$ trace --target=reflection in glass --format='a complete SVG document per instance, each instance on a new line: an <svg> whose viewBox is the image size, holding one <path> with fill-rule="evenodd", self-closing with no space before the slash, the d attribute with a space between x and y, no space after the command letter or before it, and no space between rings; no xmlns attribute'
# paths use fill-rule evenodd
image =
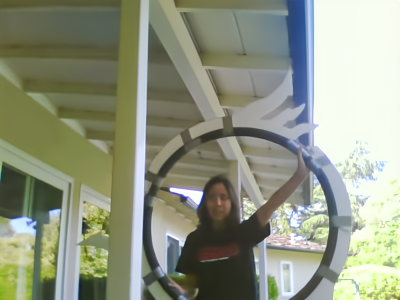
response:
<svg viewBox="0 0 400 300"><path fill-rule="evenodd" d="M105 249L99 248L92 246L81 246L80 269L79 292L79 300L104 300L106 293L107 267L108 261L108 251ZM82 239L86 240L98 234L108 236L108 228L109 212L91 204L84 202L83 210L82 231Z"/></svg>
<svg viewBox="0 0 400 300"><path fill-rule="evenodd" d="M62 200L62 191L46 183L3 164L1 172L0 191L0 300L49 300L54 299L55 292L59 236L59 229Z"/></svg>

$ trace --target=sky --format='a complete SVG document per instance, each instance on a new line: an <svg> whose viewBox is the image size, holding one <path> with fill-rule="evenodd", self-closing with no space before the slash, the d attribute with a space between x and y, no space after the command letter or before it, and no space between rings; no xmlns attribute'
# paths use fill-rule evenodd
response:
<svg viewBox="0 0 400 300"><path fill-rule="evenodd" d="M321 148L334 163L345 159L357 140L367 141L374 158L388 162L384 172L380 174L376 183L368 183L363 186L364 192L368 194L384 186L388 182L399 178L400 164L399 157L400 125L399 98L400 68L400 23L399 18L400 0L315 0L315 56L314 123L319 124L315 132L315 144Z"/></svg>

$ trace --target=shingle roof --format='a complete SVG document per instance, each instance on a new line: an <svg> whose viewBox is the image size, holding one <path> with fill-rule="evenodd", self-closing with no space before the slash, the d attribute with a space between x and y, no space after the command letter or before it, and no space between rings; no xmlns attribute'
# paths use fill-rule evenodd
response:
<svg viewBox="0 0 400 300"><path fill-rule="evenodd" d="M290 237L292 236L284 236L273 234L266 238L267 248L275 248L284 250L301 251L321 253L325 252L326 245L321 245L317 243L308 241L299 240L295 240Z"/></svg>

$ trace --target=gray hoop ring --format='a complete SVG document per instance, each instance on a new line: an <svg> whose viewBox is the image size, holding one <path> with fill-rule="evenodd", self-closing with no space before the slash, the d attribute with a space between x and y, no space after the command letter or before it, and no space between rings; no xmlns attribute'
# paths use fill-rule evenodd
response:
<svg viewBox="0 0 400 300"><path fill-rule="evenodd" d="M183 137L184 145L174 152L164 163L159 170L158 174L146 172L146 180L152 183L145 197L144 219L143 230L143 242L144 252L152 272L143 277L144 282L148 286L158 281L166 293L174 300L183 300L187 298L171 285L168 277L161 268L155 254L152 241L151 226L151 222L153 207L152 205L153 199L157 193L163 180L167 175L169 171L179 159L191 150L204 143L214 140L235 136L241 136L252 137L266 140L277 144L291 151L292 153L297 154L298 148L302 148L303 157L307 166L317 177L321 185L326 198L329 218L329 233L327 246L320 264L317 270L309 281L291 300L302 300L307 298L318 286L324 278L332 282L336 282L338 278L339 274L330 268L335 252L338 247L339 229L351 227L351 216L339 216L335 196L330 181L323 169L327 166L333 166L326 156L315 159L299 142L287 138L272 132L255 128L237 128L231 127L229 131L226 128L215 130L205 133L194 139L188 138L188 134L184 132L180 135Z"/></svg>

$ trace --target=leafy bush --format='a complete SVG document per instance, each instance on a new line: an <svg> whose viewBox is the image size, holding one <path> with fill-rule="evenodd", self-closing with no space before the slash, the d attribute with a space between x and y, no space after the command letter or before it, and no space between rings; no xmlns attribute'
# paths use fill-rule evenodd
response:
<svg viewBox="0 0 400 300"><path fill-rule="evenodd" d="M400 300L400 271L393 268L379 265L367 264L364 265L352 267L343 271L340 277L341 278L353 279L358 283L360 291L360 295L362 299L387 300ZM344 296L349 292L344 285L338 285L335 290L334 299L349 299Z"/></svg>

